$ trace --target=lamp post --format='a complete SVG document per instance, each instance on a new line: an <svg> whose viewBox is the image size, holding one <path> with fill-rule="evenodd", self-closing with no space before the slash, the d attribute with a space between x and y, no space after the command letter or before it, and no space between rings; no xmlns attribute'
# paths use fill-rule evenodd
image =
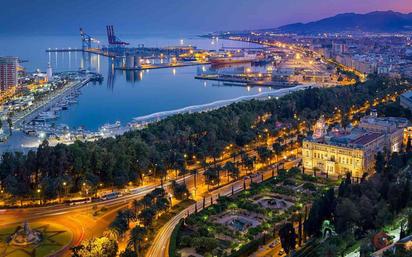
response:
<svg viewBox="0 0 412 257"><path fill-rule="evenodd" d="M39 201L39 205L41 205L41 200L40 193L41 195L41 190L39 187L36 191L38 196Z"/></svg>
<svg viewBox="0 0 412 257"><path fill-rule="evenodd" d="M66 190L67 183L65 181L62 183L63 187L63 195L64 193L63 197L65 198L67 193ZM60 201L61 203L61 198Z"/></svg>

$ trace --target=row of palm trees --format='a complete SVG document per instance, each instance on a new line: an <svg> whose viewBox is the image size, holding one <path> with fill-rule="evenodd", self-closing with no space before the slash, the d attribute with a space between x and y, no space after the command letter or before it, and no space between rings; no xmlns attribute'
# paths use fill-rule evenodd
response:
<svg viewBox="0 0 412 257"><path fill-rule="evenodd" d="M144 196L144 198L140 200L134 200L131 207L123 210L119 211L114 221L110 224L109 229L105 231L104 236L117 241L125 237L127 232L129 229L132 222L137 224L130 230L127 246L127 250L120 256L140 256L143 247L143 243L148 240L148 238L151 232L151 228L155 220L170 209L171 205L171 201L167 196L166 191L162 188L157 188L150 193Z"/></svg>

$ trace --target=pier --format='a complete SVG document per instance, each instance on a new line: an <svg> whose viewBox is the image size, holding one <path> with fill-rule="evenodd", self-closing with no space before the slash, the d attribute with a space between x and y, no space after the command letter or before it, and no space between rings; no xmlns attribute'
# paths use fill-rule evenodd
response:
<svg viewBox="0 0 412 257"><path fill-rule="evenodd" d="M277 88L294 87L298 85L293 83L276 81L266 80L255 80L252 78L242 77L238 76L224 75L212 75L205 74L201 75L195 76L195 79L204 80L216 81L228 83L236 83L237 85L252 86L268 87Z"/></svg>
<svg viewBox="0 0 412 257"><path fill-rule="evenodd" d="M159 69L168 68L172 68L183 67L192 66L207 65L211 63L207 62L189 61L187 62L178 63L172 64L168 63L162 64L144 64L134 67L115 67L115 69L122 70L138 70L136 71L143 70Z"/></svg>
<svg viewBox="0 0 412 257"><path fill-rule="evenodd" d="M85 49L77 48L63 48L61 49L47 49L46 52L49 53L60 53L75 52L79 52L95 54L100 55L107 57L111 57L114 58L118 56L114 53L107 51L102 50L104 49L96 48L83 48Z"/></svg>

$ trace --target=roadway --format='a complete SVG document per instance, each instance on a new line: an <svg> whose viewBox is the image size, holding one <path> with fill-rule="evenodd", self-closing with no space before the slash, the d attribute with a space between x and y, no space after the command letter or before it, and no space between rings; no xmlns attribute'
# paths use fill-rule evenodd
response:
<svg viewBox="0 0 412 257"><path fill-rule="evenodd" d="M160 257L158 256L169 257L169 250L170 238L174 229L181 219L186 217L191 214L195 213L196 207L199 212L203 207L203 199L202 199L184 210L167 222L158 232L145 257ZM246 188L249 188L252 181L255 183L260 183L272 177L272 170L267 170L256 175L249 179L245 178L234 182L212 191L209 195L205 197L205 207L211 206L211 199L214 203L219 196L231 196L233 191L235 194L244 190L244 180L246 184Z"/></svg>
<svg viewBox="0 0 412 257"><path fill-rule="evenodd" d="M43 222L56 223L64 226L73 233L73 237L72 242L54 256L69 256L70 252L70 247L79 245L83 240L102 235L111 222L115 217L118 211L128 206L133 200L142 198L147 194L155 189L160 184L152 184L136 188L133 194L128 194L115 199L74 206L68 206L63 204L50 206L28 208L0 209L0 226L8 226L21 225L25 220L31 223L38 222ZM204 170L202 168L197 175L190 175L178 178L176 181L180 183L184 181L195 199L202 199L202 195L207 195L206 200L206 206L210 206L210 198L216 199L218 194L223 195L231 194L233 185L235 193L243 190L243 179L238 180L215 190L211 193L208 193L208 188L205 184L205 179L203 175ZM177 222L188 213L193 213L195 209L194 205L173 218L161 229L157 235L156 240L161 242L167 240ZM227 157L217 163L222 164L230 160L235 161L240 159L239 155L235 159ZM221 176L221 184L229 183L229 177L225 177L222 171ZM97 210L101 210L104 206L107 210L98 215L93 215ZM271 171L265 171L264 176L265 180L271 176ZM254 182L260 182L261 176L253 178ZM202 201L198 201L198 210L202 209ZM242 168L241 175L247 175L247 170ZM255 150L247 151L252 156L256 155ZM171 181L164 183L165 188L170 187ZM163 243L156 243L152 245L165 246ZM249 178L246 182L247 186L251 183ZM152 249L157 253L162 249ZM154 256L163 256L161 255L151 255Z"/></svg>

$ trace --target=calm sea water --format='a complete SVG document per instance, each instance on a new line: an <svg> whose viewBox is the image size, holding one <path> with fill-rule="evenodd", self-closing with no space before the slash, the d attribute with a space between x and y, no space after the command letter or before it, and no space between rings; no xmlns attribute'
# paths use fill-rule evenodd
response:
<svg viewBox="0 0 412 257"><path fill-rule="evenodd" d="M248 89L244 87L224 86L216 82L207 82L194 79L199 67L187 67L172 69L162 69L139 72L112 71L108 58L95 55L86 58L80 53L56 53L48 54L44 51L48 48L80 48L81 43L79 37L56 36L20 37L4 37L0 38L0 55L12 55L28 61L22 64L29 72L36 69L45 70L49 61L55 71L77 70L81 67L89 68L103 74L105 80L100 84L94 84L90 83L81 89L81 94L78 99L78 103L70 106L69 110L61 112L59 119L54 122L60 124L65 124L73 128L83 126L90 130L96 130L104 124L120 121L124 124L130 122L133 118L158 112L177 109L189 106L203 104L221 100L236 98L240 96L251 95L270 90L266 88L254 88ZM133 45L142 44L146 46L162 47L181 44L181 39L185 45L191 44L199 48L217 50L224 46L254 46L248 44L222 40L216 41L195 37L180 38L170 37L157 38L124 38Z"/></svg>

